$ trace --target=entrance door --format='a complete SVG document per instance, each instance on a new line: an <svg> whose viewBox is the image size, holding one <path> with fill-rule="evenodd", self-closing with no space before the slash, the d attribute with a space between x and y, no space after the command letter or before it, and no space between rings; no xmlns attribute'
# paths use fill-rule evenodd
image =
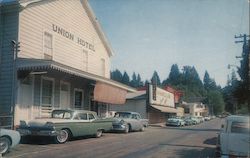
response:
<svg viewBox="0 0 250 158"><path fill-rule="evenodd" d="M60 85L60 108L65 109L70 108L70 84L66 82L61 82Z"/></svg>
<svg viewBox="0 0 250 158"><path fill-rule="evenodd" d="M83 90L79 89L75 89L74 92L74 105L75 109L83 109L83 99L84 97Z"/></svg>

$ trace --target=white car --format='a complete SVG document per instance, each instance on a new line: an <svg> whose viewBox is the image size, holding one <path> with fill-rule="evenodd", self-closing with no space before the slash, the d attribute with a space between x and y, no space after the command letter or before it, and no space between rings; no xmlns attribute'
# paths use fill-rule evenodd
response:
<svg viewBox="0 0 250 158"><path fill-rule="evenodd" d="M169 118L167 121L166 125L169 126L184 126L185 125L185 121L183 119L179 118Z"/></svg>
<svg viewBox="0 0 250 158"><path fill-rule="evenodd" d="M19 132L12 130L4 129L0 129L0 155L3 154L7 153L9 150L11 148L17 145L18 143L19 145L20 140L20 136Z"/></svg>
<svg viewBox="0 0 250 158"><path fill-rule="evenodd" d="M250 130L249 123L250 117L248 116L237 116L234 115L226 117L224 125L223 123L221 131L218 136L218 140L216 150L216 156L219 157L226 158L235 157L250 157Z"/></svg>

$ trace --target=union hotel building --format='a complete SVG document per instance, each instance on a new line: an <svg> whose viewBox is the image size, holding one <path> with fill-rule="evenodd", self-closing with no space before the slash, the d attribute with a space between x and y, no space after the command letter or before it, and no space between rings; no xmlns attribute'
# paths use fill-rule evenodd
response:
<svg viewBox="0 0 250 158"><path fill-rule="evenodd" d="M110 104L124 104L127 92L134 92L134 89L114 81L110 79L110 59L113 54L112 50L100 26L89 5L87 0L1 0L0 5L0 83L0 126L7 127L18 125L20 120L26 120L33 119L37 117L48 117L53 109L59 108L83 109L96 111L99 116L107 116Z"/></svg>

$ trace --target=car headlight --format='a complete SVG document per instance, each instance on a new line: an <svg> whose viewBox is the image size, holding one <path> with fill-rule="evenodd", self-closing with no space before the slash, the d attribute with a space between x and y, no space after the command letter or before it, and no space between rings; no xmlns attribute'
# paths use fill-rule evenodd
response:
<svg viewBox="0 0 250 158"><path fill-rule="evenodd" d="M47 122L45 125L45 126L50 127L54 127L54 124L51 122Z"/></svg>
<svg viewBox="0 0 250 158"><path fill-rule="evenodd" d="M125 122L126 121L122 120L121 119L120 124L125 124Z"/></svg>
<svg viewBox="0 0 250 158"><path fill-rule="evenodd" d="M26 122L23 120L20 121L20 126L27 126Z"/></svg>

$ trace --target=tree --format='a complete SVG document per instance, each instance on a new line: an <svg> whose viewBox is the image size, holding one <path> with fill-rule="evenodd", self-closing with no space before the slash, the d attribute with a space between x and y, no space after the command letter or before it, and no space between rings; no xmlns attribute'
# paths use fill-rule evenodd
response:
<svg viewBox="0 0 250 158"><path fill-rule="evenodd" d="M122 82L123 75L122 74L117 68L115 71L111 72L111 79L116 80L114 81Z"/></svg>
<svg viewBox="0 0 250 158"><path fill-rule="evenodd" d="M130 84L130 79L126 71L125 71L122 77L122 83L128 85Z"/></svg>
<svg viewBox="0 0 250 158"><path fill-rule="evenodd" d="M208 105L210 109L210 111L214 114L218 114L223 112L225 107L225 105L222 94L219 91L215 90L213 91L209 91L208 96Z"/></svg>
<svg viewBox="0 0 250 158"><path fill-rule="evenodd" d="M137 79L137 87L142 87L143 85L143 80L142 82L141 77L139 73L138 72Z"/></svg>
<svg viewBox="0 0 250 158"><path fill-rule="evenodd" d="M181 74L180 72L177 64L173 64L171 67L171 68L168 78L165 80L164 80L162 84L163 86L168 85L168 84L173 86L174 85L178 85L181 81Z"/></svg>
<svg viewBox="0 0 250 158"><path fill-rule="evenodd" d="M137 78L135 72L133 72L132 77L132 81L131 79L130 86L131 86L135 88L137 87Z"/></svg>
<svg viewBox="0 0 250 158"><path fill-rule="evenodd" d="M210 77L207 71L205 71L205 74L203 80L205 90L209 91L210 90L216 90L217 88L217 86L215 80L211 78Z"/></svg>
<svg viewBox="0 0 250 158"><path fill-rule="evenodd" d="M151 79L151 82L157 84L155 85L161 86L161 82L158 74L155 70Z"/></svg>

